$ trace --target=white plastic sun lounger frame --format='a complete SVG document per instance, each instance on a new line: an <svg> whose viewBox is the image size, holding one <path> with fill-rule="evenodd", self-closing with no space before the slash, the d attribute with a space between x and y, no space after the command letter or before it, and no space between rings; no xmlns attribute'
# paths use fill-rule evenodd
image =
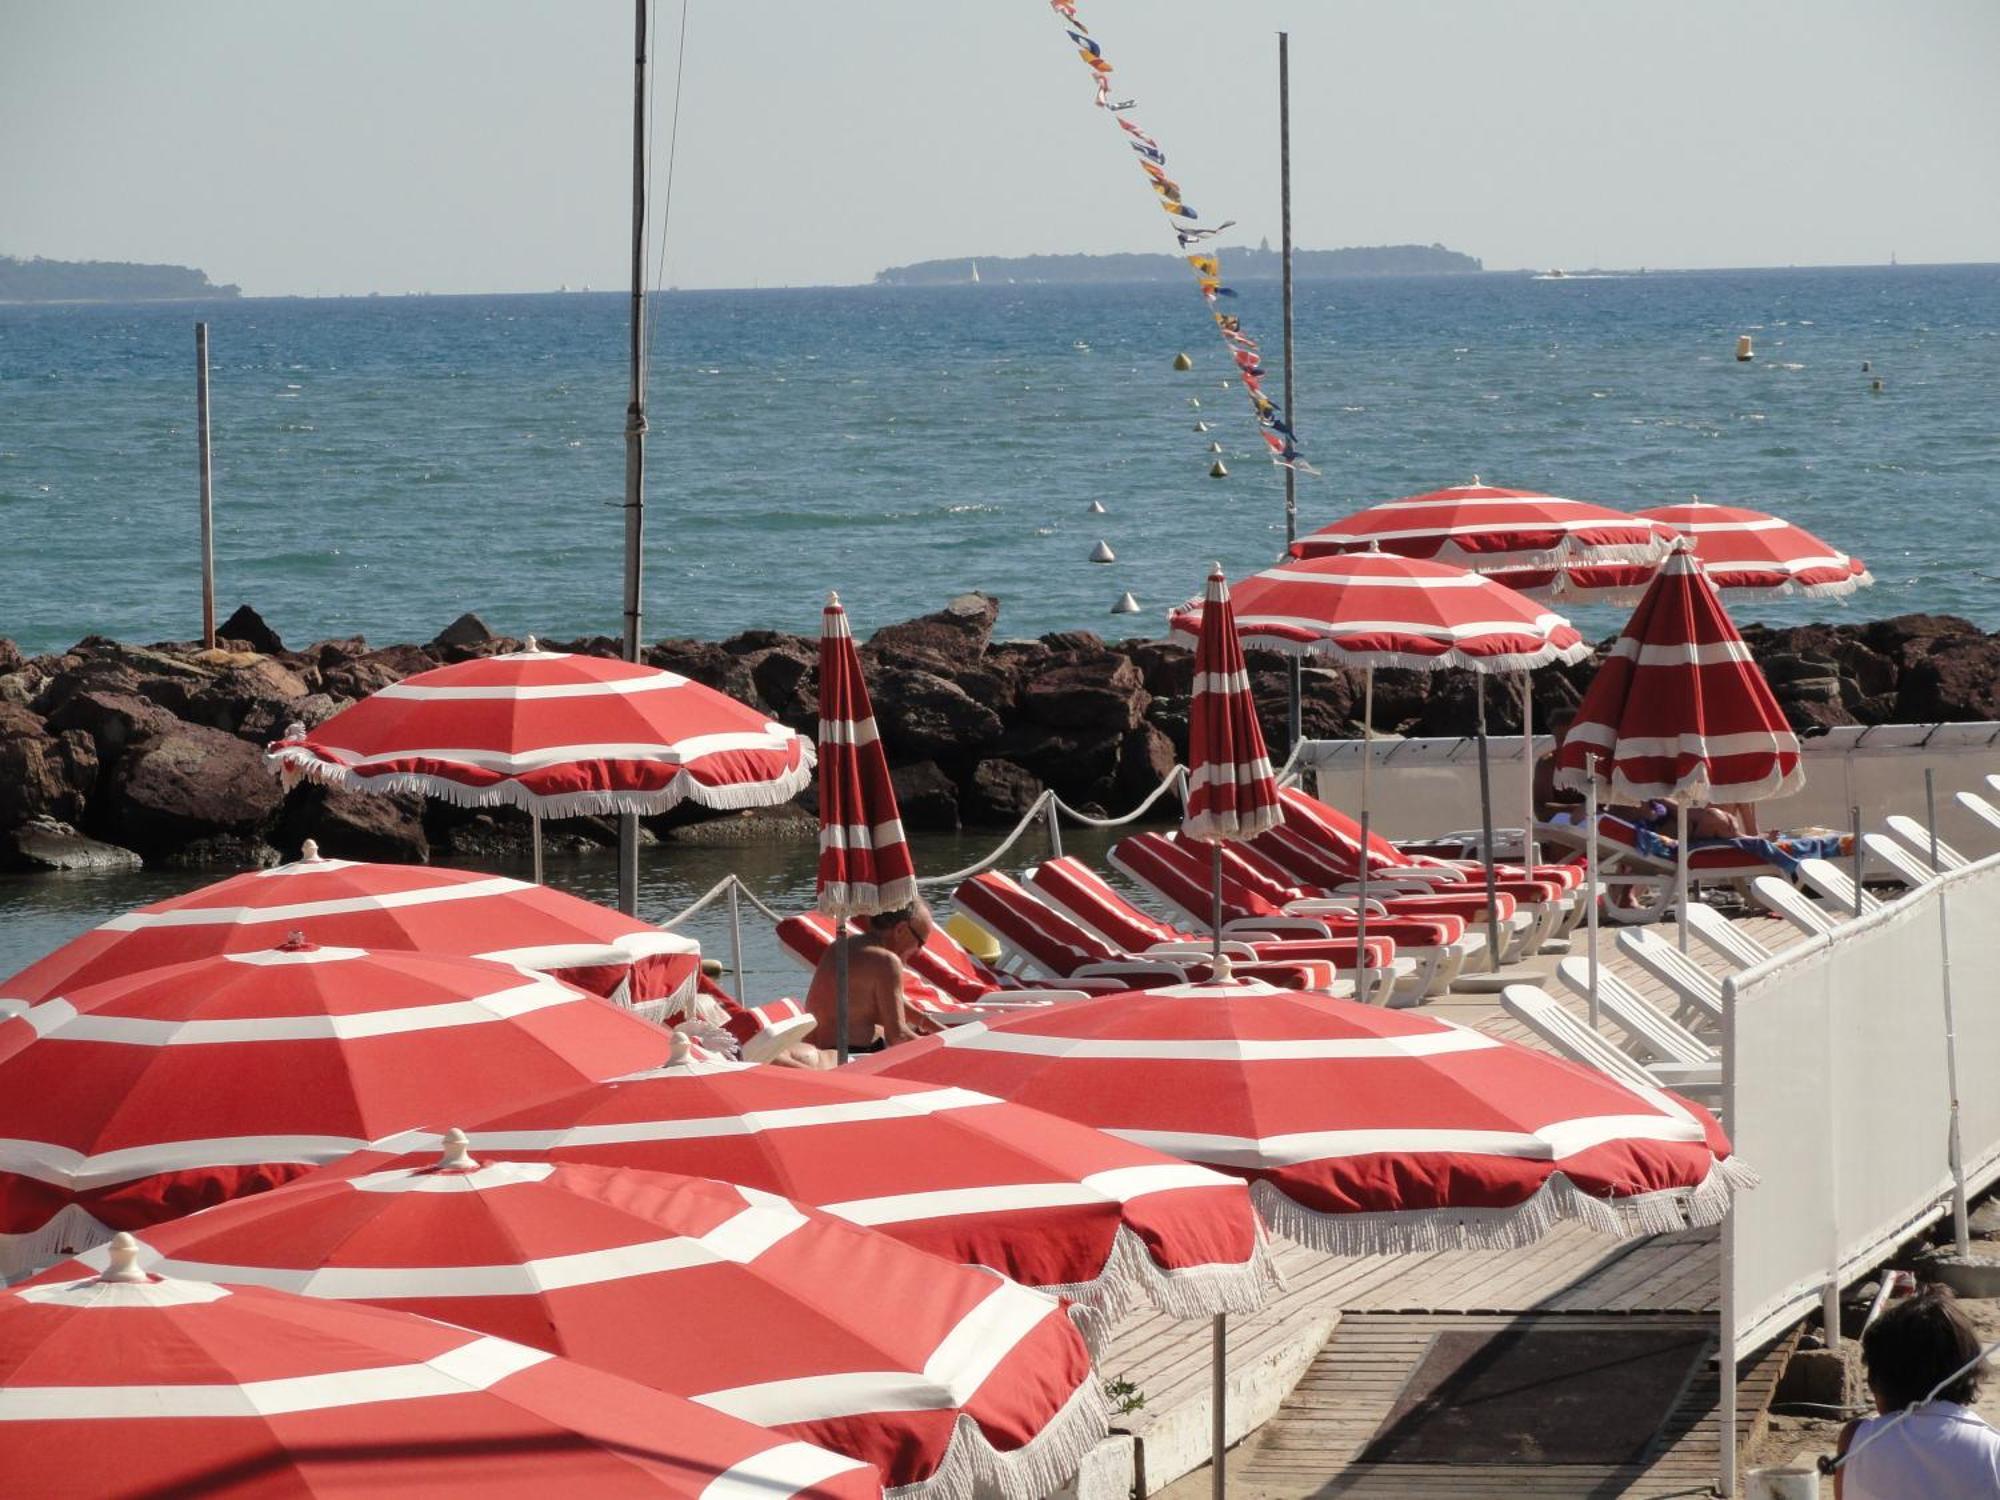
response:
<svg viewBox="0 0 2000 1500"><path fill-rule="evenodd" d="M1685 918L1690 933L1735 969L1748 969L1773 957L1773 950L1752 937L1714 908L1702 902L1691 901Z"/></svg>
<svg viewBox="0 0 2000 1500"><path fill-rule="evenodd" d="M1618 933L1617 946L1640 967L1669 988L1678 999L1674 1019L1691 1030L1704 1031L1721 1028L1724 1018L1721 982L1681 952L1675 944L1651 929L1631 929Z"/></svg>
<svg viewBox="0 0 2000 1500"><path fill-rule="evenodd" d="M1719 1082L1721 1061L1718 1050L1645 999L1616 974L1600 965L1597 977L1597 1004L1626 1034L1633 1049L1644 1054L1645 1061L1715 1069ZM1556 974L1565 987L1578 996L1587 998L1590 992L1588 960L1572 956L1559 961Z"/></svg>
<svg viewBox="0 0 2000 1500"><path fill-rule="evenodd" d="M1833 914L1812 901L1787 882L1776 877L1764 876L1754 878L1751 884L1753 898L1762 906L1788 921L1808 938L1832 933L1845 921L1851 919L1850 913Z"/></svg>
<svg viewBox="0 0 2000 1500"><path fill-rule="evenodd" d="M1501 997L1502 1008L1542 1039L1551 1049L1574 1062L1595 1069L1634 1089L1649 1090L1666 1087L1700 1098L1720 1094L1720 1067L1663 1063L1646 1066L1600 1034L1541 987L1527 984L1506 985Z"/></svg>
<svg viewBox="0 0 2000 1500"><path fill-rule="evenodd" d="M1839 911L1847 918L1870 914L1882 904L1864 890L1858 891L1852 876L1844 869L1826 859L1810 858L1800 861L1797 872L1799 881L1808 887L1831 908Z"/></svg>
<svg viewBox="0 0 2000 1500"><path fill-rule="evenodd" d="M1899 840L1886 834L1867 833L1862 836L1862 843L1869 858L1884 868L1907 889L1914 890L1934 878L1936 873L1925 860Z"/></svg>

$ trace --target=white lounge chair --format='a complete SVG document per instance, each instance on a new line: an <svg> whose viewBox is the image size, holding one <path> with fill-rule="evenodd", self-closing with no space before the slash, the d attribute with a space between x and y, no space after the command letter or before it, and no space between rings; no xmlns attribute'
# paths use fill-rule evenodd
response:
<svg viewBox="0 0 2000 1500"><path fill-rule="evenodd" d="M1645 1066L1602 1036L1537 985L1507 985L1501 996L1502 1007L1560 1055L1599 1071L1632 1088L1648 1092L1664 1086L1698 1097L1719 1093L1720 1072L1718 1067L1669 1064Z"/></svg>
<svg viewBox="0 0 2000 1500"><path fill-rule="evenodd" d="M1961 867L1968 862L1963 854L1941 839L1936 842L1934 860L1930 830L1916 818L1895 813L1884 820L1894 839L1928 865L1934 864L1939 870L1949 870ZM1960 794L1961 800L1974 794Z"/></svg>
<svg viewBox="0 0 2000 1500"><path fill-rule="evenodd" d="M1644 1055L1642 1061L1672 1063L1690 1067L1720 1067L1716 1049L1638 994L1620 977L1600 964L1597 979L1597 1004L1626 1034L1632 1047ZM1559 961L1556 972L1564 985L1581 998L1590 995L1589 967L1586 959L1571 957Z"/></svg>
<svg viewBox="0 0 2000 1500"><path fill-rule="evenodd" d="M1829 860L1810 858L1798 862L1798 879L1830 906L1849 917L1870 914L1883 904L1864 890L1858 890L1853 878L1847 870Z"/></svg>
<svg viewBox="0 0 2000 1500"><path fill-rule="evenodd" d="M1887 868L1888 872L1910 890L1915 890L1933 880L1937 874L1922 858L1896 839L1884 834L1868 833L1863 835L1862 842L1869 858L1877 864Z"/></svg>
<svg viewBox="0 0 2000 1500"><path fill-rule="evenodd" d="M1652 929L1628 929L1618 933L1618 947L1645 971L1667 986L1677 997L1676 1019L1691 1028L1711 1029L1720 1027L1724 1016L1721 982L1680 951L1676 945Z"/></svg>
<svg viewBox="0 0 2000 1500"><path fill-rule="evenodd" d="M1835 916L1806 897L1786 881L1767 876L1754 879L1751 884L1752 894L1759 904L1791 923L1809 938L1830 933L1851 917L1851 911Z"/></svg>
<svg viewBox="0 0 2000 1500"><path fill-rule="evenodd" d="M1691 901L1685 918L1690 934L1734 968L1741 969L1752 967L1772 957L1773 952L1707 903Z"/></svg>
<svg viewBox="0 0 2000 1500"><path fill-rule="evenodd" d="M1984 828L2000 836L2000 809L1986 798L1971 792L1959 792L1954 799L1978 820Z"/></svg>

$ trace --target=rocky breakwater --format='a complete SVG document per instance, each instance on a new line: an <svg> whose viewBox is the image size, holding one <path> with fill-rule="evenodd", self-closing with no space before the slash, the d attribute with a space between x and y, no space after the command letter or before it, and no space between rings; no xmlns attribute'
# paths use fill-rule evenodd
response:
<svg viewBox="0 0 2000 1500"><path fill-rule="evenodd" d="M295 721L312 725L387 683L439 664L519 647L466 615L428 644L373 647L356 637L291 650L247 607L223 625L218 650L180 642L138 647L91 636L65 652L29 659L0 639L0 865L30 869L125 863L227 868L269 863L312 836L329 855L403 861L515 853L526 845L526 821L517 814L300 785L287 792L262 764L261 747ZM1121 812L1154 787L1186 750L1191 653L1157 640L1108 641L1082 630L1017 641L997 637L999 601L968 593L935 614L878 629L860 651L907 822L916 829L1008 826L1049 786L1075 806ZM1914 615L1866 623L1744 630L1793 724L1808 733L1837 724L2000 718L2000 638L1955 617ZM809 735L816 730L816 639L755 630L722 641L658 640L645 658L750 703ZM1378 673L1375 730L1403 736L1470 733L1475 695L1468 673ZM1304 670L1303 727L1313 737L1351 737L1361 702L1358 675L1313 666ZM811 792L788 817L712 816L688 807L646 822L652 837L676 838L810 826ZM1268 738L1284 744L1288 662L1253 652L1248 663ZM1536 673L1537 717L1578 702L1592 664ZM608 819L575 819L550 826L552 843L610 843L616 834ZM1519 732L1516 694L1489 692L1487 721L1493 733ZM609 637L549 644L553 648L614 655Z"/></svg>

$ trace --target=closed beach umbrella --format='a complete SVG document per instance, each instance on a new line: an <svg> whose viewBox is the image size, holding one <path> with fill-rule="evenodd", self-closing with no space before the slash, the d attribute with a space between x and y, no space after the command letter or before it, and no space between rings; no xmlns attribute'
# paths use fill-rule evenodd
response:
<svg viewBox="0 0 2000 1500"><path fill-rule="evenodd" d="M480 1159L573 1162L710 1176L805 1203L956 1262L977 1265L1078 1302L1108 1324L1136 1306L1151 1305L1181 1317L1260 1307L1275 1279L1254 1211L1240 1182L1058 1119L969 1091L881 1079L725 1062L690 1062L593 1085L467 1124L471 1149ZM442 1136L429 1130L382 1142L367 1164L421 1166L433 1161Z"/></svg>
<svg viewBox="0 0 2000 1500"><path fill-rule="evenodd" d="M1084 1342L1055 1299L763 1193L703 1178L541 1161L479 1164L456 1136L433 1165L350 1176L327 1172L142 1234L141 1267L195 1280L257 1286L410 1312L561 1355L876 1466L890 1490L909 1498L980 1493L1035 1500L1068 1479L1083 1451L1104 1433L1106 1415Z"/></svg>
<svg viewBox="0 0 2000 1500"><path fill-rule="evenodd" d="M1363 741L1371 734L1374 673L1379 666L1424 671L1463 667L1479 674L1521 672L1588 657L1590 648L1567 620L1493 580L1458 566L1405 555L1372 545L1360 551L1311 556L1257 573L1236 591L1235 631L1250 644L1361 669L1364 674ZM1484 691L1479 695L1482 811L1487 823L1489 899L1492 893L1490 789L1484 754ZM1191 641L1202 633L1204 611L1178 611L1169 621L1175 639ZM1374 846L1368 830L1368 787L1373 753L1363 744L1360 840ZM1492 961L1498 960L1497 919L1488 933Z"/></svg>
<svg viewBox="0 0 2000 1500"><path fill-rule="evenodd" d="M1280 1233L1330 1254L1365 1254L1523 1244L1565 1218L1620 1235L1656 1233L1719 1220L1734 1186L1749 1180L1712 1116L1673 1095L1629 1089L1604 1074L1418 1011L1393 1010L1245 980L1133 992L962 1026L861 1063L867 1073L991 1093L1247 1179L1267 1222Z"/></svg>
<svg viewBox="0 0 2000 1500"><path fill-rule="evenodd" d="M1378 548L1407 557L1430 559L1500 576L1516 590L1586 598L1598 592L1569 570L1611 564L1654 565L1664 556L1674 533L1651 520L1573 499L1484 485L1475 477L1473 483L1378 503L1297 540L1290 550L1298 558ZM1631 580L1620 577L1616 586L1629 589Z"/></svg>
<svg viewBox="0 0 2000 1500"><path fill-rule="evenodd" d="M1557 784L1626 802L1673 801L1679 817L1678 910L1685 910L1687 875L1686 809L1711 803L1753 803L1794 792L1805 782L1799 744L1773 694L1688 542L1681 541L1661 568L1592 680L1557 758Z"/></svg>
<svg viewBox="0 0 2000 1500"><path fill-rule="evenodd" d="M489 961L319 946L300 940L272 949L192 961L85 987L0 1022L0 1274L16 1274L109 1237L276 1185L382 1136L438 1117L478 1118L510 1104L656 1066L670 1053L670 1039L659 1028L571 985Z"/></svg>
<svg viewBox="0 0 2000 1500"><path fill-rule="evenodd" d="M1751 509L1704 503L1697 498L1688 503L1651 508L1637 514L1669 526L1690 539L1709 581L1718 588L1821 597L1848 595L1875 581L1863 563L1782 518Z"/></svg>
<svg viewBox="0 0 2000 1500"><path fill-rule="evenodd" d="M902 825L894 790L848 619L837 594L830 593L823 611L819 664L818 784L820 833L816 909L836 919L893 911L913 904L918 894L912 855ZM835 941L838 993L836 1053L843 1064L848 1055L847 941L844 925Z"/></svg>
<svg viewBox="0 0 2000 1500"><path fill-rule="evenodd" d="M864 1464L538 1349L397 1312L322 1302L273 1290L156 1278L136 1269L137 1245L119 1245L106 1274L0 1292L0 1468L10 1492L43 1500L97 1500L106 1496L312 1496L327 1500L422 1494L428 1500L545 1500L552 1495L592 1496L594 1500L784 1500L866 1500L881 1493L879 1476Z"/></svg>
<svg viewBox="0 0 2000 1500"><path fill-rule="evenodd" d="M540 879L540 819L615 813L645 815L666 812L686 800L720 811L783 803L804 788L811 777L812 749L804 737L746 705L672 672L632 662L536 649L532 638L525 650L439 667L386 686L320 724L272 744L266 756L278 770L354 791L414 791L462 806L514 805L534 818L536 876Z"/></svg>
<svg viewBox="0 0 2000 1500"><path fill-rule="evenodd" d="M34 1003L146 969L222 954L269 950L295 932L323 945L485 958L551 974L587 990L652 1012L668 1012L694 992L700 961L699 944L600 906L530 882L440 867L378 864L321 858L308 840L302 860L238 875L115 917L0 983L0 1002Z"/></svg>

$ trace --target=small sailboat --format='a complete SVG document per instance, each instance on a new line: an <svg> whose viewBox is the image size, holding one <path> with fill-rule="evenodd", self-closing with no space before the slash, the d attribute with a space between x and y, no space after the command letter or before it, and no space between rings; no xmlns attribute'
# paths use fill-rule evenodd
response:
<svg viewBox="0 0 2000 1500"><path fill-rule="evenodd" d="M979 271L976 260L971 261L970 280L973 284L978 284L981 280Z"/></svg>

